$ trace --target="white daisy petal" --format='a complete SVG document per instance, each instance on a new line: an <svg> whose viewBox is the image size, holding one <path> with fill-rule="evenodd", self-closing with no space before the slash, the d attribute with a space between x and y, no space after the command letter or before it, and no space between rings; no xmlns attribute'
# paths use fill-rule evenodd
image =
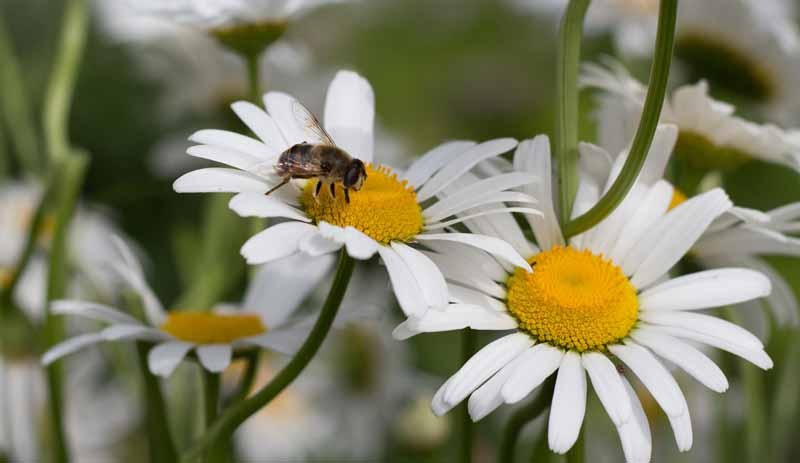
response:
<svg viewBox="0 0 800 463"><path fill-rule="evenodd" d="M241 339L241 344L248 344L271 350L289 356L295 355L306 339L312 327L313 322L310 318L308 321L297 322L289 326L283 326L260 335Z"/></svg>
<svg viewBox="0 0 800 463"><path fill-rule="evenodd" d="M123 312L111 307L101 304L92 302L76 300L57 300L52 303L51 309L52 313L60 315L70 315L79 316L94 320L110 323L120 323L135 324L140 323L137 319Z"/></svg>
<svg viewBox="0 0 800 463"><path fill-rule="evenodd" d="M693 434L689 411L688 408L680 415L675 417L668 417L678 448L682 452L690 450L693 443Z"/></svg>
<svg viewBox="0 0 800 463"><path fill-rule="evenodd" d="M300 103L293 97L285 93L272 91L266 94L263 99L268 112L275 124L286 141L287 146L291 146L295 144L304 142L313 143L319 143L323 141L311 131L306 129L299 124L304 123L299 120L296 114L296 108Z"/></svg>
<svg viewBox="0 0 800 463"><path fill-rule="evenodd" d="M54 346L44 353L41 360L42 364L46 366L63 357L79 350L83 348L103 341L104 339L101 333L89 333L77 336L68 339Z"/></svg>
<svg viewBox="0 0 800 463"><path fill-rule="evenodd" d="M654 330L680 338L691 340L712 346L731 353L740 357L754 364L760 368L767 370L773 368L773 363L771 359L762 348L757 348L745 346L720 337L675 327L643 324L642 327Z"/></svg>
<svg viewBox="0 0 800 463"><path fill-rule="evenodd" d="M648 419L638 398L635 392L627 380L623 376L619 376L625 388L626 394L632 410L632 419L616 427L618 432L625 456L626 463L650 463L652 450L652 439Z"/></svg>
<svg viewBox="0 0 800 463"><path fill-rule="evenodd" d="M521 333L515 333L503 337L489 344L473 355L451 379L447 388L444 393L444 403L454 407L470 394L479 386L522 352L530 347L534 342L528 335Z"/></svg>
<svg viewBox="0 0 800 463"><path fill-rule="evenodd" d="M375 107L375 99L373 90L368 81L353 71L339 71L329 86L325 104L324 124L326 129L338 146L366 163L373 162L373 131Z"/></svg>
<svg viewBox="0 0 800 463"><path fill-rule="evenodd" d="M543 216L526 216L534 232L538 246L542 249L549 249L557 245L564 245L564 240L556 216L553 199L550 146L548 136L540 135L531 140L525 140L520 143L514 155L514 166L516 171L533 173L540 176L541 180L527 187L525 191L538 199Z"/></svg>
<svg viewBox="0 0 800 463"><path fill-rule="evenodd" d="M416 279L407 265L394 249L390 247L378 246L378 252L387 269L391 282L393 291L403 312L408 316L421 315L427 310L427 303L424 298L422 292Z"/></svg>
<svg viewBox="0 0 800 463"><path fill-rule="evenodd" d="M457 242L469 245L478 248L491 254L511 264L530 271L530 266L524 258L518 254L514 248L503 240L497 238L486 236L463 233L446 233L444 234L422 234L417 236L416 239L422 241L435 241L440 240Z"/></svg>
<svg viewBox="0 0 800 463"><path fill-rule="evenodd" d="M223 192L238 193L247 191L264 193L271 187L262 178L248 172L230 168L205 168L192 171L179 177L173 184L174 191L181 193L192 193Z"/></svg>
<svg viewBox="0 0 800 463"><path fill-rule="evenodd" d="M136 323L138 324L116 324L108 327L101 331L101 333L106 341L115 341L131 339L150 341L162 341L172 339L162 331L149 327Z"/></svg>
<svg viewBox="0 0 800 463"><path fill-rule="evenodd" d="M151 372L157 376L166 377L170 376L175 369L185 357L194 344L178 341L169 341L157 345L150 350L148 354L148 367Z"/></svg>
<svg viewBox="0 0 800 463"><path fill-rule="evenodd" d="M266 146L268 146L272 153L279 153L290 147L290 140L286 139L280 131L273 118L257 106L249 102L241 101L232 104L231 108L253 133L261 139Z"/></svg>
<svg viewBox="0 0 800 463"><path fill-rule="evenodd" d="M510 404L519 402L557 370L564 355L562 350L545 343L540 343L525 351L522 355L524 359L517 370L506 382L501 391L504 401Z"/></svg>
<svg viewBox="0 0 800 463"><path fill-rule="evenodd" d="M230 364L232 356L232 348L230 344L208 344L206 345L201 345L196 348L196 351L200 362L204 368L213 373L218 373L224 371Z"/></svg>
<svg viewBox="0 0 800 463"><path fill-rule="evenodd" d="M730 208L732 204L722 189L715 189L692 198L670 211L649 233L650 237L644 237L631 251L628 257L640 255L644 256L635 268L631 282L637 288L645 287L665 274L676 262L682 258L713 220Z"/></svg>
<svg viewBox="0 0 800 463"><path fill-rule="evenodd" d="M288 205L276 198L271 196L266 196L262 193L254 192L244 192L236 195L229 201L229 208L242 217L258 217L269 218L276 217L287 218L303 222L310 222L311 220L302 211Z"/></svg>
<svg viewBox="0 0 800 463"><path fill-rule="evenodd" d="M471 203L476 205L475 201L481 197L489 194L502 192L508 189L520 187L535 182L538 176L528 173L515 172L491 177L478 181L458 190L435 203L423 211L425 216L431 220L439 220L469 208ZM521 199L526 202L536 202L535 198L521 193L516 193L518 199L499 200L503 201L517 201Z"/></svg>
<svg viewBox="0 0 800 463"><path fill-rule="evenodd" d="M666 181L657 181L649 190L641 203L647 207L638 207L632 216L623 227L615 242L609 257L613 262L623 262L628 253L639 240L668 209L674 190L672 186Z"/></svg>
<svg viewBox="0 0 800 463"><path fill-rule="evenodd" d="M300 240L307 234L316 231L316 226L300 222L284 222L270 227L258 233L247 240L241 248L241 253L246 259L248 264L262 264L289 256L297 252Z"/></svg>
<svg viewBox="0 0 800 463"><path fill-rule="evenodd" d="M186 152L191 156L220 163L239 169L246 171L253 171L256 167L264 162L264 160L242 152L226 148L208 145L195 145L188 148Z"/></svg>
<svg viewBox="0 0 800 463"><path fill-rule="evenodd" d="M343 243L327 238L320 232L306 234L301 240L298 245L300 251L310 256L315 257L331 253L340 249L343 245Z"/></svg>
<svg viewBox="0 0 800 463"><path fill-rule="evenodd" d="M645 328L641 328L633 331L630 335L633 340L650 349L656 354L670 361L688 373L710 389L720 393L728 390L728 382L724 374L718 366L703 353L686 343L670 336L652 331Z"/></svg>
<svg viewBox="0 0 800 463"><path fill-rule="evenodd" d="M514 372L524 363L525 357L521 354L519 354L474 392L471 395L468 402L468 409L470 416L473 421L479 421L503 404L503 398L501 392L502 388Z"/></svg>
<svg viewBox="0 0 800 463"><path fill-rule="evenodd" d="M548 424L548 441L550 449L559 454L566 453L578 439L585 414L587 385L580 354L569 350L562 358L556 381Z"/></svg>
<svg viewBox="0 0 800 463"><path fill-rule="evenodd" d="M471 141L450 141L438 146L424 154L412 164L401 178L406 179L410 185L418 188L423 184L435 173L445 165L449 164L453 159L476 145L476 143Z"/></svg>
<svg viewBox="0 0 800 463"><path fill-rule="evenodd" d="M445 392L448 388L452 381L452 377L441 385L435 394L432 400L431 407L433 413L437 416L441 416L447 413L447 412L454 407L444 402L444 398Z"/></svg>
<svg viewBox="0 0 800 463"><path fill-rule="evenodd" d="M274 158L279 152L263 143L252 138L233 132L221 130L209 129L205 129L196 132L189 137L189 140L199 144L210 145L240 152L263 161Z"/></svg>
<svg viewBox="0 0 800 463"><path fill-rule="evenodd" d="M615 426L619 426L630 420L633 413L621 378L615 366L606 355L595 352L587 352L582 355L582 363L590 377L593 388Z"/></svg>
<svg viewBox="0 0 800 463"><path fill-rule="evenodd" d="M380 245L373 239L357 229L353 227L345 227L345 244L348 254L356 259L365 260L369 259L377 252Z"/></svg>
<svg viewBox="0 0 800 463"><path fill-rule="evenodd" d="M770 294L771 287L770 280L758 271L740 268L725 268L703 271L675 278L659 284L646 290L639 295L639 303L642 310L653 311L680 310L695 310L726 306L766 296Z"/></svg>
<svg viewBox="0 0 800 463"><path fill-rule="evenodd" d="M411 316L394 330L393 335L395 339L402 340L407 339L417 334L431 332L452 331L467 328L486 331L495 330L508 330L517 328L518 324L515 319L506 313L473 305L457 304L450 304L444 310L431 309L418 316Z"/></svg>
<svg viewBox="0 0 800 463"><path fill-rule="evenodd" d="M422 253L402 243L394 242L390 245L404 261L415 278L427 302L429 307L445 307L448 303L448 289L443 275L434 262Z"/></svg>
<svg viewBox="0 0 800 463"><path fill-rule="evenodd" d="M138 294L144 306L146 318L152 326L160 326L166 318L166 313L161 303L142 275L138 271L138 269L132 269L119 262L112 262L111 266L130 288Z"/></svg>
<svg viewBox="0 0 800 463"><path fill-rule="evenodd" d="M644 384L667 415L671 417L678 417L686 411L687 407L684 396L674 378L653 354L641 346L632 343L609 345L608 349L628 366Z"/></svg>
<svg viewBox="0 0 800 463"><path fill-rule="evenodd" d="M418 191L417 196L419 202L423 202L432 197L454 182L463 174L470 170L477 164L487 159L504 153L514 148L518 144L516 140L509 138L488 141L473 147L448 164L430 178Z"/></svg>
<svg viewBox="0 0 800 463"><path fill-rule="evenodd" d="M720 338L747 348L759 349L764 347L757 337L743 328L737 325L713 316L693 312L673 311L650 311L640 313L640 320L653 324L669 326Z"/></svg>

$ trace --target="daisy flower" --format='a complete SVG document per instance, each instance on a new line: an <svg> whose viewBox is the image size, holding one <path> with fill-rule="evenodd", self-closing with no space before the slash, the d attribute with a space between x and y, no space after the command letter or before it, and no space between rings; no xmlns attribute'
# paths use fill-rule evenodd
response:
<svg viewBox="0 0 800 463"><path fill-rule="evenodd" d="M295 275L280 279L284 284L281 290L266 295L262 287L277 277L263 269L257 274L240 308L221 306L210 312L183 310L166 311L146 282L140 263L126 245L117 239L120 259L110 264L118 277L141 298L146 316L145 323L121 310L93 302L78 300L55 301L52 310L57 314L80 317L109 324L102 330L73 337L53 347L44 354L42 361L45 365L85 347L104 341L137 340L154 343L148 354L148 365L151 372L160 376L168 377L190 352L195 353L202 367L211 372L221 372L229 366L235 351L263 348L290 355L299 348L311 326L312 319L292 319L291 314L308 293L307 285L316 283L324 274L325 268L305 270L303 279Z"/></svg>
<svg viewBox="0 0 800 463"><path fill-rule="evenodd" d="M480 350L439 389L431 405L437 414L445 413L469 396L469 412L474 421L482 418L502 404L520 402L551 375L556 374L547 432L550 449L560 454L568 451L578 438L585 412L588 374L594 389L618 431L627 462L650 462L651 436L645 416L624 371L629 371L642 382L669 418L679 450L686 451L692 446L692 429L686 400L674 377L658 357L673 363L714 391L723 392L729 387L723 372L690 341L710 345L738 355L765 369L773 365L757 337L731 323L697 311L755 299L770 294L769 279L757 271L739 268L723 268L670 278L667 272L680 260L712 222L733 206L720 188L692 198L668 212L673 188L660 179L677 137L676 126L660 126L640 177L621 205L602 222L578 236L565 240L555 217L549 174L544 182L529 187L529 193L542 199L543 217L527 217L537 242L528 242L515 220L496 221L497 216L486 217L483 224L467 223L474 230L488 232L488 226L528 257L532 269L504 266L483 253L428 253L435 262L440 262L450 283L454 305L410 318L396 329L395 336L402 339L420 333L469 328L479 330L513 330ZM551 172L549 141L544 135L520 144L513 161L519 171ZM604 187L595 183L590 175L582 175L575 205L575 215L587 211L617 175L613 173ZM582 158L595 158L601 148L582 143ZM612 172L619 172L621 161Z"/></svg>
<svg viewBox="0 0 800 463"><path fill-rule="evenodd" d="M327 187L316 198L317 180L293 181L268 196L264 194L282 181L274 167L280 153L301 142L323 143L317 132L310 130L295 112L303 106L287 94L272 91L263 97L267 112L248 102L236 102L231 107L259 139L221 130L202 130L192 135L191 140L200 144L189 149L190 155L227 164L233 168L209 168L189 172L175 181L174 190L180 193L207 192L237 192L230 202L230 208L243 217L262 217L287 219L255 235L243 245L241 252L249 264L264 264L301 252L312 257L334 252L343 247L355 259L368 259L378 253L386 266L398 301L405 314L418 314L430 307L447 305L447 288L441 273L430 259L412 246L418 243L461 242L485 250L508 262L527 267L527 263L508 244L497 238L465 233L443 233L444 229L465 220L461 218L447 219L466 210L480 206L490 207L477 214L489 214L512 210L538 214L535 210L525 207L508 208L502 203L512 201L525 205L535 202L528 194L506 190L532 182L536 177L529 173L512 173L492 177L454 192L445 200L437 201L436 196L479 163L503 154L516 146L516 140L507 138L478 143L466 141L448 142L423 155L403 173L373 160L374 95L370 84L356 73L341 70L328 88L324 114L325 128L336 145L365 164L367 177L361 189L350 194L348 203L341 185L335 185L332 194Z"/></svg>
<svg viewBox="0 0 800 463"><path fill-rule="evenodd" d="M733 169L752 159L784 165L800 171L800 145L790 132L771 124L758 124L736 116L734 106L708 96L708 82L701 81L695 84L680 86L665 100L661 118L662 122L676 125L680 130L675 153L693 167L704 169ZM608 60L605 66L586 64L581 80L583 86L603 90L598 120L601 134L600 144L612 152L619 152L626 148L633 138L644 101L646 87L632 77L619 63Z"/></svg>

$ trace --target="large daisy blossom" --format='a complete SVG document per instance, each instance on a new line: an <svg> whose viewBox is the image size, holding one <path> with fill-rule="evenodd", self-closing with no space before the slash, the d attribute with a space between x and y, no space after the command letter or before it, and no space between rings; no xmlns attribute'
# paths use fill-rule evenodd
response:
<svg viewBox="0 0 800 463"><path fill-rule="evenodd" d="M369 259L377 252L386 266L398 301L405 314L419 314L431 307L441 307L447 304L447 287L440 271L429 258L412 246L417 243L460 242L482 249L507 262L526 267L527 263L508 244L497 238L465 233L444 233L444 229L466 219L447 219L466 210L481 206L490 208L477 214L489 214L512 210L536 214L535 210L525 207L506 207L503 202L512 201L526 205L535 202L528 194L506 190L533 182L533 173L512 173L494 176L454 192L445 199L437 201L436 197L479 163L496 157L516 147L516 140L507 138L477 144L469 141L454 141L443 144L422 156L404 173L373 161L374 94L370 84L356 73L341 70L328 88L324 114L325 128L337 145L366 164L367 178L360 190L352 192L348 203L340 184L335 195L325 191L314 197L317 180L293 181L268 196L263 194L282 181L273 168L281 152L298 143L323 141L295 117L299 103L287 94L272 91L263 97L267 112L248 102L236 102L231 107L260 140L221 130L201 130L190 138L200 144L189 149L188 154L227 164L234 168L208 168L189 172L174 182L176 192L238 192L229 205L238 215L288 219L255 235L243 245L241 252L250 264L263 264L301 252L311 257L331 253L345 246L349 255L358 259Z"/></svg>
<svg viewBox="0 0 800 463"><path fill-rule="evenodd" d="M739 268L723 268L671 278L667 274L715 219L733 207L723 190L716 189L697 196L668 211L673 189L660 179L678 134L675 126L660 126L640 177L622 203L610 216L589 230L565 242L555 216L550 179L530 187L529 193L541 198L544 217L528 217L537 244L529 243L514 220L495 221L496 216L486 217L483 224L467 223L473 230L489 232L487 225L527 256L533 270L505 268L484 253L430 253L430 257L442 265L457 304L410 318L396 329L395 337L404 338L419 333L468 328L480 330L514 330L480 350L438 390L432 405L435 412L442 415L469 396L469 413L477 421L504 403L518 403L552 374L557 374L548 425L548 439L551 450L564 454L577 440L585 412L588 373L598 397L617 428L627 462L650 462L651 438L646 418L625 374L619 374L620 363L643 383L669 418L679 450L686 451L692 446L692 428L685 396L658 356L676 365L714 391L723 392L729 385L721 369L688 341L714 346L744 358L764 369L773 365L758 338L736 325L697 311L765 297L770 291L770 280L760 272ZM549 142L544 135L521 143L513 160L518 171L551 172ZM605 186L597 185L590 175L582 175L575 206L575 215L584 212L596 202L601 191L609 187L622 166L619 161ZM588 160L600 155L598 146L581 144L581 156Z"/></svg>
<svg viewBox="0 0 800 463"><path fill-rule="evenodd" d="M800 145L790 132L772 124L758 124L736 116L734 106L715 99L709 95L707 82L701 81L695 84L684 85L673 91L671 96L665 100L660 122L676 125L680 129L676 151L687 163L696 167L728 169L737 167L751 158L784 165L800 171ZM590 63L585 65L581 81L584 86L599 89L605 92L601 98L599 121L601 135L600 144L612 152L620 152L629 144L637 127L646 92L645 86L633 78L619 63L609 60L605 66Z"/></svg>
<svg viewBox="0 0 800 463"><path fill-rule="evenodd" d="M183 310L166 311L146 282L141 266L134 255L121 241L117 241L120 259L112 264L112 268L118 277L141 298L146 318L143 322L123 311L93 302L77 300L55 301L52 309L55 314L76 316L109 324L102 330L84 334L68 339L53 347L44 354L42 362L47 364L85 347L105 341L138 340L151 342L155 344L148 354L148 365L151 372L161 376L169 376L190 351L194 351L202 367L211 372L221 372L228 367L236 350L265 348L291 356L300 346L311 326L311 318L293 318L292 313L310 291L305 285L314 285L324 274L326 267L307 270L302 279L296 274L282 277L262 268L251 284L241 307L221 306L210 312ZM273 288L277 281L284 283L282 289L267 292L263 288Z"/></svg>

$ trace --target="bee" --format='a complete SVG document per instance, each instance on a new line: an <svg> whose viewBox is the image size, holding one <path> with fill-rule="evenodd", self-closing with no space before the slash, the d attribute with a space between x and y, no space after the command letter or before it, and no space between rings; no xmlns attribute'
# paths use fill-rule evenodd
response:
<svg viewBox="0 0 800 463"><path fill-rule="evenodd" d="M332 198L336 195L335 185L340 182L343 186L346 203L350 203L349 190L359 191L367 177L365 165L361 160L354 158L344 150L336 146L329 135L314 116L305 106L294 100L293 109L296 122L300 124L306 134L311 136L312 142L306 141L292 146L280 154L274 168L283 181L265 193L265 196L270 194L293 179L311 179L315 177L318 181L314 193L314 199L318 197L323 184L327 184Z"/></svg>

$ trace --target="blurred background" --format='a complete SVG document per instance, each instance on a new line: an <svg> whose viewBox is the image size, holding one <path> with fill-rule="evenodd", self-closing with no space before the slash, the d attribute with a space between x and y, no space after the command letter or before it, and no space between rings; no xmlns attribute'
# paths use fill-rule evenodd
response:
<svg viewBox="0 0 800 463"><path fill-rule="evenodd" d="M400 166L446 139L527 138L553 130L557 20L503 0L379 0L326 5L292 21L284 37L261 60L261 89L290 92L319 114L329 80L338 69L355 69L373 84L377 98L378 149ZM248 96L244 63L196 28L140 16L121 0L92 1L90 31L69 121L70 139L92 155L81 201L111 219L147 258L148 279L167 307L173 306L204 270L195 262L208 221L239 221L233 213L209 219L207 196L174 194L171 184L178 176L203 164L185 155L188 134L203 128L227 128L247 133L228 105ZM281 398L254 417L240 433L236 457L242 462L323 461L447 462L454 453L457 413L438 419L429 412L431 394L460 365L460 342L457 334L430 334L402 344L391 340L392 316L376 330L350 329L336 335L322 348L332 356L319 359ZM76 462L146 461L141 404L136 400L137 376L123 373L135 367L125 346L108 346L71 358L67 371L78 392L69 395L70 435L75 436ZM646 405L654 436L654 462L737 461L744 451L747 422L740 384L746 371L738 360L723 355L722 362L732 387L723 397L678 374L689 401L695 430L695 448L683 455L676 450L666 418L652 401ZM41 422L43 393L34 351L5 354L0 414L0 461L46 461L49 439ZM54 0L0 0L0 14L37 124L60 30L63 4ZM796 332L786 327L769 337L768 349L777 366L764 375L766 417L773 426L780 461L798 461L800 444L791 437L800 421L800 356ZM723 180L736 204L765 210L800 199L800 178L789 168L753 161ZM174 432L181 447L194 436L199 387L193 365L184 365L169 382ZM622 454L614 428L595 397L590 395L586 432L589 462L621 462ZM476 425L476 462L491 462L508 410L508 406ZM223 300L240 300L247 274L237 249L248 235L244 228L230 244L227 269L239 268L238 275L224 290ZM584 41L583 56L586 61L616 53L610 34L597 34ZM800 291L800 266L796 257L769 258L795 289ZM582 93L581 139L596 140L591 93ZM542 418L528 428L520 448L528 458L542 427ZM627 60L632 73L646 82L648 59ZM0 141L1 155L15 150L5 126ZM282 359L268 357L262 374L279 369ZM6 179L21 178L18 165L6 163ZM373 304L392 305L392 299L377 297ZM385 289L386 280L370 282ZM384 377L374 382L364 374Z"/></svg>

